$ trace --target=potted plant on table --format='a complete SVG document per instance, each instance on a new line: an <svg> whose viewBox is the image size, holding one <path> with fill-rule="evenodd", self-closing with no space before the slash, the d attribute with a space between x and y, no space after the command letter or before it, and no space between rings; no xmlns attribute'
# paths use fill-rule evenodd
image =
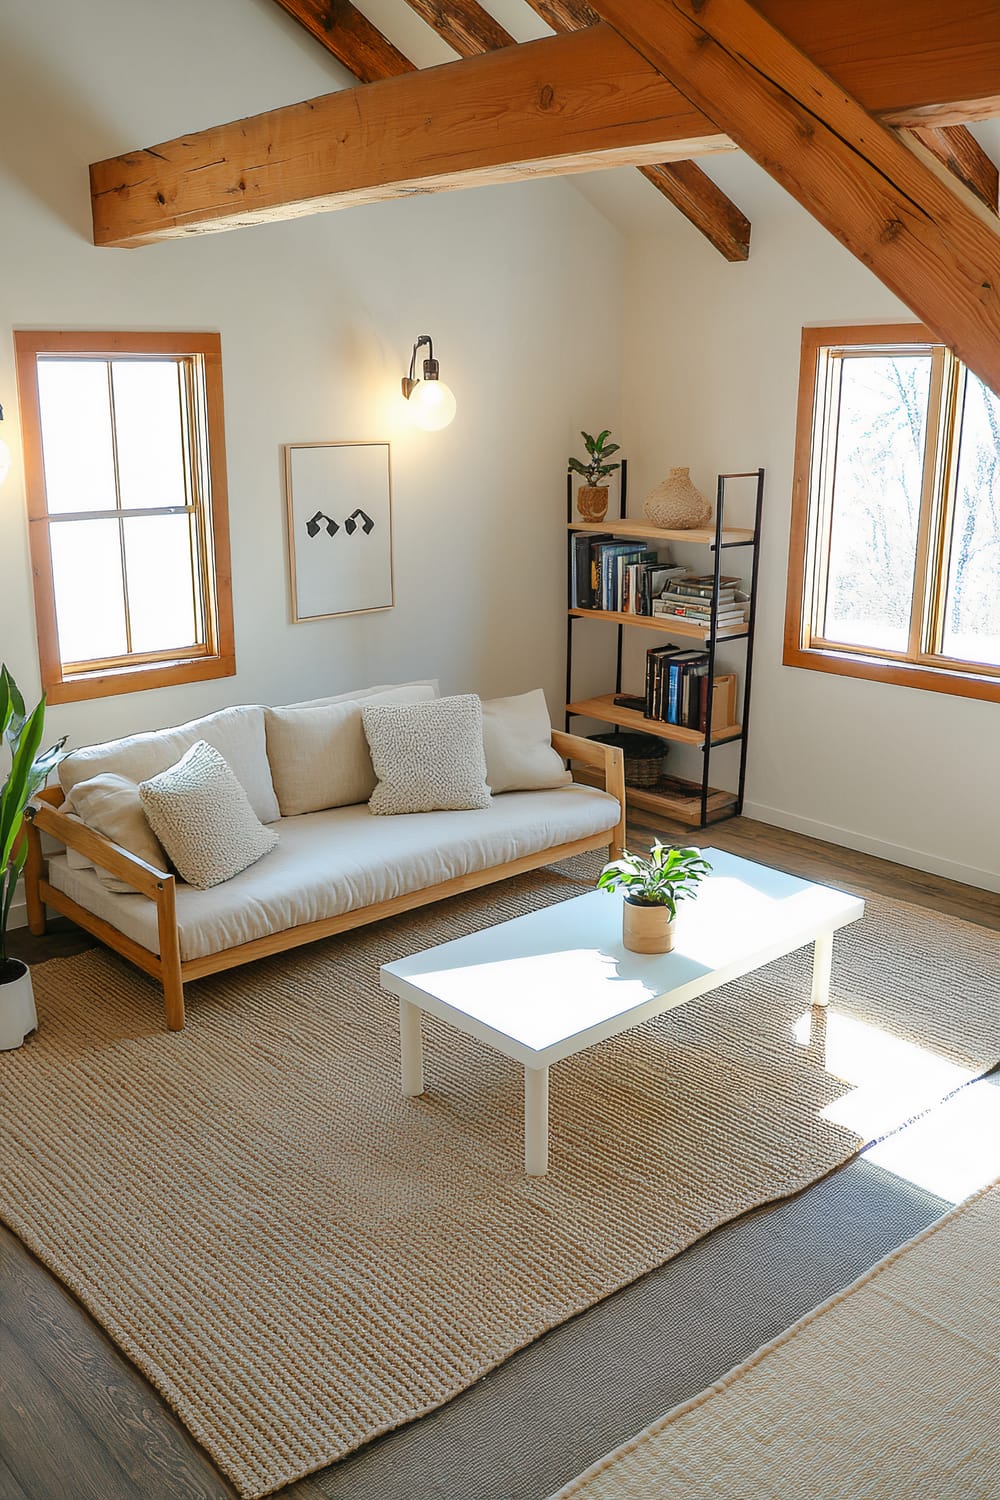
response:
<svg viewBox="0 0 1000 1500"><path fill-rule="evenodd" d="M581 431L588 455L586 462L571 457L568 461L568 471L581 475L585 482L577 492L577 508L582 519L588 521L600 521L606 516L608 505L608 486L598 483L621 467L620 462L608 463L606 459L619 450L620 445L606 442L611 433L608 428L595 437Z"/></svg>
<svg viewBox="0 0 1000 1500"><path fill-rule="evenodd" d="M9 748L11 761L9 772L0 789L0 1051L20 1046L26 1034L35 1029L37 1023L30 972L24 963L7 955L7 929L14 893L25 863L27 848L22 832L25 810L31 798L44 784L48 776L63 757L64 738L48 750L39 753L44 724L45 696L28 716L24 701L5 665L0 668L0 731Z"/></svg>
<svg viewBox="0 0 1000 1500"><path fill-rule="evenodd" d="M695 896L698 884L710 873L712 867L697 848L671 848L658 840L653 843L648 857L626 851L620 859L605 865L597 885L606 890L623 889L623 941L626 948L637 953L664 953L672 950L674 943L674 926L679 901Z"/></svg>

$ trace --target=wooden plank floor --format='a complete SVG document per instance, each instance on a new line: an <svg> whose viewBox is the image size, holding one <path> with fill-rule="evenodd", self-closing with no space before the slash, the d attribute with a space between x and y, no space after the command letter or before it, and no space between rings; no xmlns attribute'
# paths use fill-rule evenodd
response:
<svg viewBox="0 0 1000 1500"><path fill-rule="evenodd" d="M41 1266L14 1235L0 1227L0 1500L216 1500L236 1495L147 1381L134 1369L67 1290ZM883 894L1000 930L1000 899L994 894L741 818L717 826L697 836L700 841L861 895ZM67 925L47 939L34 940L25 932L14 933L16 953L32 963L89 946L89 939ZM645 818L630 825L629 846L640 847L657 834L691 843L692 832ZM281 1492L290 1500L306 1500L324 1493L322 1474Z"/></svg>

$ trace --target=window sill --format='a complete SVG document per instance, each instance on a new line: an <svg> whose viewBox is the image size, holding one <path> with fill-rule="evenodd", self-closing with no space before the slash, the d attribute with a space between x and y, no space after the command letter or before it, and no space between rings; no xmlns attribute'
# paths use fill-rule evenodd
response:
<svg viewBox="0 0 1000 1500"><path fill-rule="evenodd" d="M82 673L43 684L48 704L59 704L106 697L115 695L232 676L236 675L235 654L229 656L188 658L166 663L162 662L140 667L132 667L93 673Z"/></svg>
<svg viewBox="0 0 1000 1500"><path fill-rule="evenodd" d="M1000 702L1000 677L914 663L890 662L876 658L817 648L804 648L786 644L783 656L783 665L958 696Z"/></svg>

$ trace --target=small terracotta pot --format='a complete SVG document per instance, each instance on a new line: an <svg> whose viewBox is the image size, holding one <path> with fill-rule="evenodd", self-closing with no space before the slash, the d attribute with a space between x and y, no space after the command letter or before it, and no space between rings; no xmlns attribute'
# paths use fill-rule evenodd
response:
<svg viewBox="0 0 1000 1500"><path fill-rule="evenodd" d="M648 905L633 901L625 897L623 903L623 943L626 948L634 952L648 954L666 953L673 950L675 920L671 920L668 908L661 904Z"/></svg>
<svg viewBox="0 0 1000 1500"><path fill-rule="evenodd" d="M583 485L577 492L577 506L580 517L586 521L600 521L606 516L609 502L609 490L607 486L595 486Z"/></svg>

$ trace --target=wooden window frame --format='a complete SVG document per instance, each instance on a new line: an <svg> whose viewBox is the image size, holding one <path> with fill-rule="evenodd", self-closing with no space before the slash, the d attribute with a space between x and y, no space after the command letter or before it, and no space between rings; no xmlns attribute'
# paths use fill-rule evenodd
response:
<svg viewBox="0 0 1000 1500"><path fill-rule="evenodd" d="M36 622L42 687L49 703L64 703L236 675L233 617L220 334L208 333L57 332L16 330L14 334ZM40 354L103 359L144 355L199 359L204 376L204 417L208 491L202 567L205 584L205 643L191 650L136 653L125 663L64 663L60 654L49 529L52 522L47 505L37 370Z"/></svg>
<svg viewBox="0 0 1000 1500"><path fill-rule="evenodd" d="M926 649L928 633L940 640L945 602L958 448L955 420L967 372L953 362L939 339L922 323L806 328L802 335L791 515L783 659L784 665L990 701L1000 701L1000 668L947 659ZM927 348L933 357L931 410L940 413L936 437L928 433L908 645L905 652L852 648L812 635L817 548L810 533L818 524L825 501L813 492L825 483L823 474L813 469L813 447L821 354L823 350L854 347Z"/></svg>

